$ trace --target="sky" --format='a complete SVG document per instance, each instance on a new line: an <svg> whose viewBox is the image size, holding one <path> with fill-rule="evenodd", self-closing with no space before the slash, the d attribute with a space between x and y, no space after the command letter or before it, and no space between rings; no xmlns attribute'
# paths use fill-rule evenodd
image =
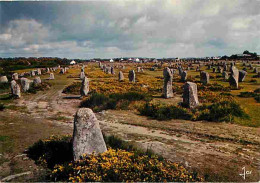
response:
<svg viewBox="0 0 260 183"><path fill-rule="evenodd" d="M54 2L48 1L4 2L0 2L0 57L46 57L79 58L83 59L96 58L139 57L151 57L155 58L220 56L241 53L246 50L260 54L260 0L127 0L115 0L107 1L95 0L91 1L58 1Z"/></svg>

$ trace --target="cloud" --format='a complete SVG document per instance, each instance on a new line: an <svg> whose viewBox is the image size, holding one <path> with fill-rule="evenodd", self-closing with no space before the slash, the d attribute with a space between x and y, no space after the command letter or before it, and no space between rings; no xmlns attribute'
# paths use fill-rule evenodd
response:
<svg viewBox="0 0 260 183"><path fill-rule="evenodd" d="M114 57L127 56L131 57L135 56L154 57L175 57L228 55L241 52L247 49L254 52L260 52L260 32L259 13L260 2L253 0L235 0L231 1L221 0L168 0L158 1L154 0L138 1L128 1L118 0L116 1L59 2L0 2L0 15L2 19L0 22L0 56L22 56L31 54L43 56L56 56L72 58Z"/></svg>

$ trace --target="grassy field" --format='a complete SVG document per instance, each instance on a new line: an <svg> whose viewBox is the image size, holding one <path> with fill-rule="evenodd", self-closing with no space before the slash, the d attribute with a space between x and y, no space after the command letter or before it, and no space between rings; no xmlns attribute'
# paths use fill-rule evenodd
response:
<svg viewBox="0 0 260 183"><path fill-rule="evenodd" d="M238 181L242 178L236 173L245 165L255 173L246 181L256 181L259 177L256 159L259 153L259 129L260 125L259 104L253 97L245 98L239 97L240 92L252 92L259 87L260 78L252 78L255 74L249 69L245 82L239 83L241 90L224 91L231 94L233 98L250 117L250 119L243 119L236 117L232 123L226 122L195 121L178 119L164 120L160 121L146 116L141 116L138 109L146 103L142 98L137 100L130 100L127 96L108 99L116 102L116 107L104 113L97 113L98 117L102 122L101 127L105 133L118 135L125 140L134 142L146 149L150 142L158 144L152 148L159 154L164 151L163 155L170 160L181 162L188 161L202 176L206 176L208 181ZM97 63L90 63L85 68L85 73L90 81L90 95L81 99L77 98L81 81L79 77L81 66L71 68L65 75L55 73L55 80L48 80L49 74L41 76L42 81L50 83L50 89L39 91L35 94L22 93L22 98L18 100L11 99L8 93L9 89L0 94L0 103L6 107L1 113L0 127L1 133L0 139L1 147L0 151L3 156L0 160L0 165L3 170L0 177L23 172L29 170L34 172L34 177L16 179L21 181L30 180L39 181L38 172L33 162L25 160L13 160L15 156L20 154L37 140L46 138L51 135L72 134L73 117L81 102L90 98L94 92L107 96L132 92L141 93L151 97L151 103L160 103L168 106L172 105L177 106L182 100L182 87L184 83L180 81L180 76L176 74L173 79L174 98L166 99L162 98L163 76L163 68L157 68L154 72L148 69L154 64L143 64L145 73L136 73L136 83L129 83L128 78L128 72L133 68L136 72L137 64L125 64L126 69L122 70L125 78L123 82L118 82L118 73L121 69L115 69L116 75L106 74L99 68ZM213 99L218 98L222 91L204 91L199 89L199 100L206 105L214 104ZM222 88L229 87L229 83L221 78L219 73L214 73L202 66L202 70L210 72L212 86L219 84ZM199 72L191 69L188 73L188 80L196 82L200 88ZM72 89L68 93L62 94L65 88L70 86ZM241 63L237 64L238 69L243 68ZM24 71L19 69L19 73ZM209 99L204 102L204 98ZM168 66L164 63L163 67Z"/></svg>

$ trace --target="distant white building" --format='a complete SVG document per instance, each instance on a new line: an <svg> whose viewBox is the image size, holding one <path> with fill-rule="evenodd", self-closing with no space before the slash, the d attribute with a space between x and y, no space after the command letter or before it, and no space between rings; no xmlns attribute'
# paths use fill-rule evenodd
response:
<svg viewBox="0 0 260 183"><path fill-rule="evenodd" d="M112 59L110 59L110 62L114 62L114 60Z"/></svg>
<svg viewBox="0 0 260 183"><path fill-rule="evenodd" d="M70 63L70 65L72 65L76 64L76 63L73 59Z"/></svg>
<svg viewBox="0 0 260 183"><path fill-rule="evenodd" d="M137 58L136 57L135 62L140 62L140 60L141 59Z"/></svg>

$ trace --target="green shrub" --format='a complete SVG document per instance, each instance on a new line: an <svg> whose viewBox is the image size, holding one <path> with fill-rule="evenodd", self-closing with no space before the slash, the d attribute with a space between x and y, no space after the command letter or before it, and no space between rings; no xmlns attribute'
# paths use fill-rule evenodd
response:
<svg viewBox="0 0 260 183"><path fill-rule="evenodd" d="M256 100L259 104L260 102L260 95L258 95L253 98Z"/></svg>
<svg viewBox="0 0 260 183"><path fill-rule="evenodd" d="M62 164L66 162L70 162L73 158L72 143L71 136L53 136L49 139L45 140L41 140L37 142L28 148L27 154L29 158L33 159L38 164L46 165L48 168L52 168L57 164Z"/></svg>
<svg viewBox="0 0 260 183"><path fill-rule="evenodd" d="M138 109L141 115L143 115L151 117L155 119L162 120L178 119L182 119L191 120L193 117L192 113L186 109L178 106L172 106L174 105L168 106L157 104L152 104L147 102L147 103Z"/></svg>
<svg viewBox="0 0 260 183"><path fill-rule="evenodd" d="M43 82L37 85L33 84L35 83L32 84L27 92L30 93L36 94L38 91L44 91L49 89L51 85L52 84L45 82Z"/></svg>
<svg viewBox="0 0 260 183"><path fill-rule="evenodd" d="M150 98L147 94L143 94L135 92L129 92L127 93L121 93L123 94L118 93L107 96L103 94L98 93L94 93L87 99L81 102L80 106L83 107L87 107L92 108L95 112L108 109L117 109L115 108L124 109L122 110L128 109L128 107L132 101L139 101L141 100L148 101L151 99Z"/></svg>
<svg viewBox="0 0 260 183"><path fill-rule="evenodd" d="M260 88L258 88L254 90L254 93L260 93Z"/></svg>
<svg viewBox="0 0 260 183"><path fill-rule="evenodd" d="M3 111L5 108L4 104L0 104L0 111Z"/></svg>
<svg viewBox="0 0 260 183"><path fill-rule="evenodd" d="M234 119L234 117L246 118L250 118L249 117L235 101L220 101L222 102L215 103L208 106L205 106L205 105L198 109L200 113L200 114L197 118L197 120L205 120L219 122L225 121L232 122Z"/></svg>
<svg viewBox="0 0 260 183"><path fill-rule="evenodd" d="M0 83L0 93L3 93L10 90L10 83Z"/></svg>
<svg viewBox="0 0 260 183"><path fill-rule="evenodd" d="M245 98L254 97L256 94L253 92L240 92L240 95L237 96Z"/></svg>
<svg viewBox="0 0 260 183"><path fill-rule="evenodd" d="M75 95L79 94L80 89L81 85L81 83L79 82L75 82L65 88L63 89L62 93L69 94L75 94Z"/></svg>

